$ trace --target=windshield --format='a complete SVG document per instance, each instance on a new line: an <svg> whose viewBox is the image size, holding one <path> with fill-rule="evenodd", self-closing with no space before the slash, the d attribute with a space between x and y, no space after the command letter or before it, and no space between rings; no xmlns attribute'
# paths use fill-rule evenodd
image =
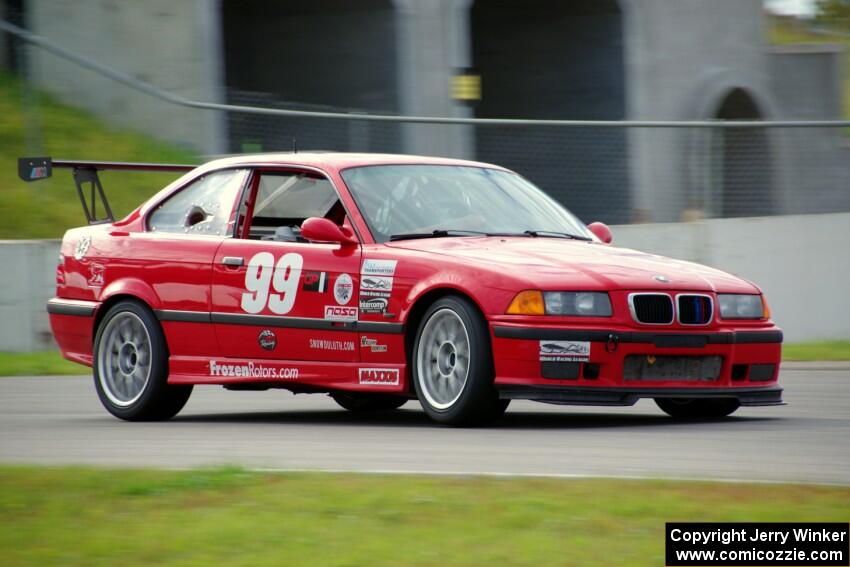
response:
<svg viewBox="0 0 850 567"><path fill-rule="evenodd" d="M575 216L532 184L516 174L499 170L468 166L424 165L386 165L357 167L344 170L341 174L354 197L377 242L386 242L391 236L450 231L476 233L525 235L528 231L544 233L564 233L590 239L594 236Z"/></svg>

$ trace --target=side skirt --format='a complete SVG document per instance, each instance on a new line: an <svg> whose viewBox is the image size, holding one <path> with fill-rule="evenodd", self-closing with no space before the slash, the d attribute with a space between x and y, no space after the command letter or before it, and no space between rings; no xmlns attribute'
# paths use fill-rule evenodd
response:
<svg viewBox="0 0 850 567"><path fill-rule="evenodd" d="M169 360L169 384L208 384L228 386L236 386L253 384L294 390L319 391L337 390L400 393L407 393L406 364L376 364L357 362L329 362L270 360L217 357L213 358L205 357L171 356Z"/></svg>

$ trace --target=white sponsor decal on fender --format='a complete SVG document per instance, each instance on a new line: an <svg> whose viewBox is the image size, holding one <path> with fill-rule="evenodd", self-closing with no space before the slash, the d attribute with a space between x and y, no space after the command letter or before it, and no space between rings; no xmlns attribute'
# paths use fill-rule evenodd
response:
<svg viewBox="0 0 850 567"><path fill-rule="evenodd" d="M539 340L539 360L545 362L585 362L589 360L591 345L590 341L577 341Z"/></svg>
<svg viewBox="0 0 850 567"><path fill-rule="evenodd" d="M361 274L365 275L380 276L393 276L397 265L397 260L364 260L361 270Z"/></svg>
<svg viewBox="0 0 850 567"><path fill-rule="evenodd" d="M362 385L399 385L399 369L362 368L359 371L359 383Z"/></svg>
<svg viewBox="0 0 850 567"><path fill-rule="evenodd" d="M231 363L220 363L215 360L211 360L209 364L209 375L215 377L230 377L286 379L298 379L299 371L297 368L280 368L270 367L252 362L235 364Z"/></svg>
<svg viewBox="0 0 850 567"><path fill-rule="evenodd" d="M104 271L105 269L103 265L97 263L93 263L89 266L90 272L90 276L87 282L89 286L94 287L102 287L104 284Z"/></svg>
<svg viewBox="0 0 850 567"><path fill-rule="evenodd" d="M329 320L351 322L356 321L358 317L358 307L336 306L325 306L324 313L324 319Z"/></svg>
<svg viewBox="0 0 850 567"><path fill-rule="evenodd" d="M372 298L360 299L359 304L362 313L382 313L386 312L388 304L388 298L378 297L376 298Z"/></svg>
<svg viewBox="0 0 850 567"><path fill-rule="evenodd" d="M341 273L336 279L333 290L336 301L341 305L345 305L350 301L353 294L353 281L350 275L346 273Z"/></svg>
<svg viewBox="0 0 850 567"><path fill-rule="evenodd" d="M366 348L370 348L371 352L375 353L382 352L387 352L387 345L383 344L378 344L377 340L366 336L361 336L361 347Z"/></svg>
<svg viewBox="0 0 850 567"><path fill-rule="evenodd" d="M74 258L79 261L86 257L91 245L92 240L90 235L83 235L80 239L76 244L74 252Z"/></svg>
<svg viewBox="0 0 850 567"><path fill-rule="evenodd" d="M373 276L364 276L361 277L360 288L360 297L382 297L386 298L390 297L393 286L393 277Z"/></svg>

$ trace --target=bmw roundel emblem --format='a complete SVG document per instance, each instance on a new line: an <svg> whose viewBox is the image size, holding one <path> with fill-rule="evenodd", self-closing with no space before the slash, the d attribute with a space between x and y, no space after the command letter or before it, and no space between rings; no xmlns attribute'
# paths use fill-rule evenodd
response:
<svg viewBox="0 0 850 567"><path fill-rule="evenodd" d="M272 331L267 329L259 333L258 340L259 345L264 349L270 351L275 349L277 344L276 334Z"/></svg>
<svg viewBox="0 0 850 567"><path fill-rule="evenodd" d="M654 279L659 282L664 283L669 283L669 279L665 276L661 275L654 275L653 278Z"/></svg>

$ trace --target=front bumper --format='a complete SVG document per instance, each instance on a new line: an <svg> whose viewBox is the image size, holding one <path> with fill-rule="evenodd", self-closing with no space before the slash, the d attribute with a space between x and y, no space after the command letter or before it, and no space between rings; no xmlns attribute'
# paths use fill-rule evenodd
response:
<svg viewBox="0 0 850 567"><path fill-rule="evenodd" d="M590 405L633 405L639 398L687 397L737 398L743 406L782 405L782 390L777 384L781 354L782 331L772 325L745 328L679 329L647 330L624 326L577 328L518 324L506 321L491 321L491 333L496 373L495 384L502 398L535 400L556 403ZM650 372L638 377L629 374L637 365L651 370L670 360L688 362L680 367L687 368L690 361L713 360L711 376L677 375L675 363L672 372ZM573 358L565 357L556 362L544 355L543 348L552 344L581 343L585 349Z"/></svg>

